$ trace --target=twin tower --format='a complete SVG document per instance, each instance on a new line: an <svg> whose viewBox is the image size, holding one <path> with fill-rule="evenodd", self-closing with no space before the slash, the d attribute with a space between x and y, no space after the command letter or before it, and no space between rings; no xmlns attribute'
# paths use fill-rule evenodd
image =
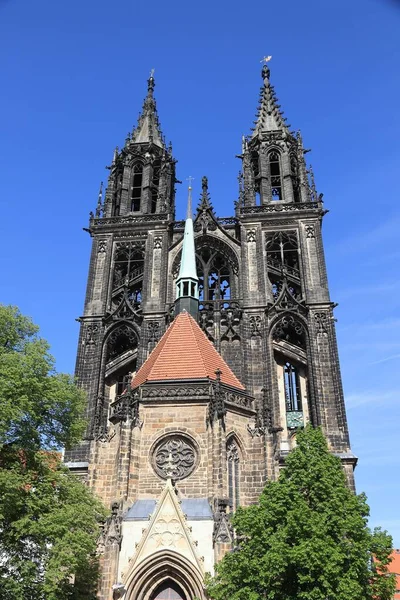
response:
<svg viewBox="0 0 400 600"><path fill-rule="evenodd" d="M93 241L84 312L82 316L76 369L80 386L87 392L87 432L80 445L65 454L69 469L82 476L112 511L100 537L101 572L98 599L153 600L207 598L203 586L204 576L233 544L230 514L238 507L256 502L267 480L277 478L288 454L296 442L296 432L308 422L322 427L331 450L341 458L351 486L356 459L350 449L340 373L332 303L329 294L321 231L324 209L321 195L317 194L311 167L307 167L301 135L289 129L271 84L269 67L265 64L254 130L242 143L238 197L233 217L219 219L212 205L206 176L202 181L202 194L193 216L190 201L186 222L175 221L176 161L161 132L154 96L155 78L148 79L148 91L137 127L129 134L122 149L115 149L104 199L101 192L96 210L90 217L89 231Z"/></svg>

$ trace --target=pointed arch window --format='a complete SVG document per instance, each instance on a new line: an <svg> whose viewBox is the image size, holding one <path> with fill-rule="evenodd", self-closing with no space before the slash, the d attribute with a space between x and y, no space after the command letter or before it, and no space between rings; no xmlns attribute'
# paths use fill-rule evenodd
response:
<svg viewBox="0 0 400 600"><path fill-rule="evenodd" d="M144 251L142 247L130 242L122 242L116 244L116 248L114 258L114 267L112 289L112 310L115 310L120 304L126 293L126 298L134 309L139 310L142 299L144 264Z"/></svg>
<svg viewBox="0 0 400 600"><path fill-rule="evenodd" d="M159 188L160 174L161 164L159 159L154 161L153 166L152 182L151 191L151 213L155 213L157 209L157 201Z"/></svg>
<svg viewBox="0 0 400 600"><path fill-rule="evenodd" d="M143 166L141 163L137 163L134 167L132 172L131 189L131 211L134 212L140 211L141 207L142 184L143 180Z"/></svg>
<svg viewBox="0 0 400 600"><path fill-rule="evenodd" d="M268 154L269 160L269 164L271 184L271 197L272 201L279 201L283 199L282 190L281 168L280 161L280 155L278 151L273 150Z"/></svg>
<svg viewBox="0 0 400 600"><path fill-rule="evenodd" d="M282 231L278 232L266 233L266 246L268 274L272 287L272 292L274 299L278 299L283 283L283 272L287 279L289 290L295 298L301 297L300 272L300 266L297 233L296 231Z"/></svg>
<svg viewBox="0 0 400 600"><path fill-rule="evenodd" d="M236 510L240 504L240 452L236 440L233 438L229 438L227 445L227 458L228 480L228 485L229 507L232 512Z"/></svg>
<svg viewBox="0 0 400 600"><path fill-rule="evenodd" d="M199 280L199 296L200 300L206 300L210 301L219 300L229 300L231 297L231 279L230 268L226 258L219 253L212 253L209 248L205 247L197 254L197 269Z"/></svg>

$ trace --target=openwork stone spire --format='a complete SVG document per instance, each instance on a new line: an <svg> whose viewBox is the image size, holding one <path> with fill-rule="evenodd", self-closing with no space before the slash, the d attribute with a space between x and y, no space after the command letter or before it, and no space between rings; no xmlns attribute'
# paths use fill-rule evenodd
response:
<svg viewBox="0 0 400 600"><path fill-rule="evenodd" d="M152 143L162 148L166 148L164 139L161 130L156 107L156 102L154 98L154 91L155 85L154 72L153 69L148 80L148 92L143 104L142 112L139 116L137 128L133 130L131 138L128 142L135 143Z"/></svg>
<svg viewBox="0 0 400 600"><path fill-rule="evenodd" d="M189 177L187 212L182 250L180 269L176 285L176 294L177 298L175 308L175 313L177 314L185 310L195 318L197 319L199 294L198 287L198 279L196 265L194 237L192 205L192 188L191 184L192 178Z"/></svg>
<svg viewBox="0 0 400 600"><path fill-rule="evenodd" d="M260 90L259 105L257 109L256 119L254 123L255 127L251 136L252 139L258 136L263 132L268 132L282 130L289 134L289 128L284 117L284 112L280 110L280 106L273 87L270 82L270 70L267 64L265 64L262 69L261 75L264 83Z"/></svg>

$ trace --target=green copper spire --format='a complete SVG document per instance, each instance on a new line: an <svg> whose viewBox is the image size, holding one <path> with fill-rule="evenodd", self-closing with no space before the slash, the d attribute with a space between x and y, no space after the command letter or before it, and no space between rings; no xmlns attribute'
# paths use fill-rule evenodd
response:
<svg viewBox="0 0 400 600"><path fill-rule="evenodd" d="M180 270L176 284L176 296L175 315L185 310L197 320L199 295L198 286L198 279L196 267L192 208L192 177L189 177L188 198L187 212L185 224Z"/></svg>

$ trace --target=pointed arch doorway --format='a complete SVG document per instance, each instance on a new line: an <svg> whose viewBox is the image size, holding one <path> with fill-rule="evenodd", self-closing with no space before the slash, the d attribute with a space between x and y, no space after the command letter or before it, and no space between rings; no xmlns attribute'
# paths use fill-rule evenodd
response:
<svg viewBox="0 0 400 600"><path fill-rule="evenodd" d="M180 587L180 586L170 579L168 579L158 586L151 596L151 600L186 600L186 596Z"/></svg>

